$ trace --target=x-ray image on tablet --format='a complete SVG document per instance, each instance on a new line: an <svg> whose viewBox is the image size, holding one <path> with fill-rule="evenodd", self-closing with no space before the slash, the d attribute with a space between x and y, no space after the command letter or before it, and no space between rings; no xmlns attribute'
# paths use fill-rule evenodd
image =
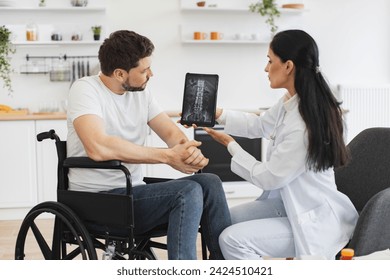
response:
<svg viewBox="0 0 390 280"><path fill-rule="evenodd" d="M185 80L183 103L182 109L181 124L190 126L194 124L198 126L213 127L215 124L215 116L219 76L215 74L203 74L187 73Z"/></svg>

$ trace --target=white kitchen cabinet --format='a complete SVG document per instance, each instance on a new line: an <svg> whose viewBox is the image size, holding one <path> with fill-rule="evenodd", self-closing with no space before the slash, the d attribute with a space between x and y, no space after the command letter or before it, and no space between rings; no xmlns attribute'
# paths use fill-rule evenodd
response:
<svg viewBox="0 0 390 280"><path fill-rule="evenodd" d="M35 125L34 121L27 120L25 121L0 121L0 128L1 133L0 142L1 151L0 162L0 219L6 218L2 214L7 214L5 209L13 208L16 209L34 206L38 200L37 188L36 165Z"/></svg>
<svg viewBox="0 0 390 280"><path fill-rule="evenodd" d="M236 181L234 182L223 182L223 185L226 197L229 207L237 206L237 205L248 202L253 201L261 195L263 191L259 188L250 183L249 183L245 181Z"/></svg>
<svg viewBox="0 0 390 280"><path fill-rule="evenodd" d="M48 140L41 142L37 142L36 135L41 132L54 128L62 139L66 139L66 120L18 120L16 121L0 121L0 129L2 137L0 137L1 156L0 159L0 220L22 219L33 206L43 201L56 200L57 172L57 156L54 141Z"/></svg>

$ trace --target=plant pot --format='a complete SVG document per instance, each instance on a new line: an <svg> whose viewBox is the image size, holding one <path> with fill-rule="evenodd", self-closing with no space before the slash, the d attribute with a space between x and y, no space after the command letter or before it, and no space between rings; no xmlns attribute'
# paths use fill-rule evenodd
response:
<svg viewBox="0 0 390 280"><path fill-rule="evenodd" d="M95 41L99 41L100 39L100 34L94 34L93 37Z"/></svg>

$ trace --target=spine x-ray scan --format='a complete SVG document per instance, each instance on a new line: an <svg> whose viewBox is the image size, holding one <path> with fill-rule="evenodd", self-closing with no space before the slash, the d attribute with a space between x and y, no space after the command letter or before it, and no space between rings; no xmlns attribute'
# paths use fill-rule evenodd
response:
<svg viewBox="0 0 390 280"><path fill-rule="evenodd" d="M180 124L186 125L190 125L194 124L200 127L202 126L213 127L215 124L215 115L217 95L218 83L219 78L218 75L212 74L203 74L187 73L185 79L182 113Z"/></svg>

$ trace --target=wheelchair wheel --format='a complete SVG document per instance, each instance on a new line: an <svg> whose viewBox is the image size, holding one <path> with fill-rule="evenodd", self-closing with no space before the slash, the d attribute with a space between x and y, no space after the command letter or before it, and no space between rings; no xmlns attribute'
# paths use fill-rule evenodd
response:
<svg viewBox="0 0 390 280"><path fill-rule="evenodd" d="M15 256L15 260L34 259L58 260L81 259L97 259L97 255L91 238L87 230L79 218L70 208L63 204L58 202L43 202L31 209L22 222L16 241ZM38 228L43 222L49 225L44 228Z"/></svg>

